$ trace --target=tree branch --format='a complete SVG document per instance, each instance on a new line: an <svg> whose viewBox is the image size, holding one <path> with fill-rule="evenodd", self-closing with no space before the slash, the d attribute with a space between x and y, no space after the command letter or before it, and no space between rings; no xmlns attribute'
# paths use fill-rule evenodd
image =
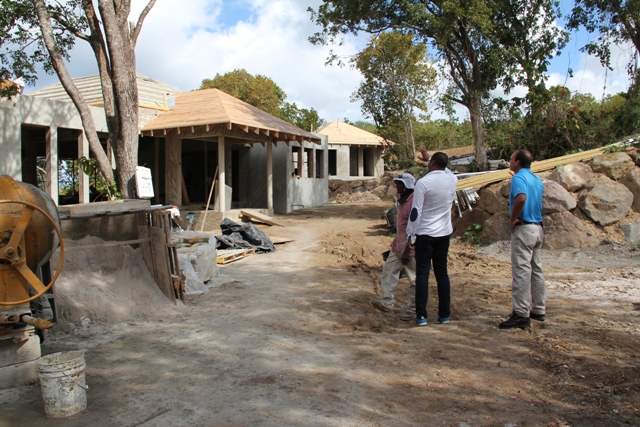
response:
<svg viewBox="0 0 640 427"><path fill-rule="evenodd" d="M136 45L138 36L139 36L144 20L151 9L155 4L157 0L150 0L141 13L139 18L131 34L131 42L134 48Z"/></svg>

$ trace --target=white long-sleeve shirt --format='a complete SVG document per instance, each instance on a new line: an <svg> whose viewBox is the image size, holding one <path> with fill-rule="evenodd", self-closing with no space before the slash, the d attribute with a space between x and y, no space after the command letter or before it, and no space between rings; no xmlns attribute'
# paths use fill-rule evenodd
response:
<svg viewBox="0 0 640 427"><path fill-rule="evenodd" d="M442 237L452 234L451 214L452 204L456 196L457 178L447 167L445 170L438 170L432 171L418 181L415 187L412 208L406 233L414 244L417 235L427 235L433 237Z"/></svg>

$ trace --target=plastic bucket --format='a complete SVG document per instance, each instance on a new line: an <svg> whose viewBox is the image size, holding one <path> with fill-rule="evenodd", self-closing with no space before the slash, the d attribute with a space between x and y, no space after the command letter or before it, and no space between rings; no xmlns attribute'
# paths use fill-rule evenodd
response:
<svg viewBox="0 0 640 427"><path fill-rule="evenodd" d="M84 353L77 351L56 353L40 358L38 362L38 371L44 403L46 416L57 418L70 416L86 409L87 404L85 378L85 366Z"/></svg>

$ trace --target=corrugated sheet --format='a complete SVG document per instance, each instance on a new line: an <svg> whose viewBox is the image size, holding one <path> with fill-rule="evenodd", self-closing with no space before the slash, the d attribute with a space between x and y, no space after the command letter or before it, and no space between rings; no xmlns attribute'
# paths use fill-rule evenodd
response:
<svg viewBox="0 0 640 427"><path fill-rule="evenodd" d="M169 110L170 95L174 95L181 92L179 90L164 84L144 75L137 73L137 79L140 107L162 110ZM94 75L72 79L82 94L89 105L101 107L104 105L101 82L99 75ZM27 94L29 96L45 98L67 102L71 101L61 83Z"/></svg>

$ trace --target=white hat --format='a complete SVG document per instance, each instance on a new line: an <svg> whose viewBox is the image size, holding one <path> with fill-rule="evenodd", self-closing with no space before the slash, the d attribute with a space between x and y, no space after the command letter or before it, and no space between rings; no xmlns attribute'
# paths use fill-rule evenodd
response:
<svg viewBox="0 0 640 427"><path fill-rule="evenodd" d="M414 189L415 185L415 180L414 176L409 173L406 172L401 174L393 180L396 181L402 182L407 189Z"/></svg>

